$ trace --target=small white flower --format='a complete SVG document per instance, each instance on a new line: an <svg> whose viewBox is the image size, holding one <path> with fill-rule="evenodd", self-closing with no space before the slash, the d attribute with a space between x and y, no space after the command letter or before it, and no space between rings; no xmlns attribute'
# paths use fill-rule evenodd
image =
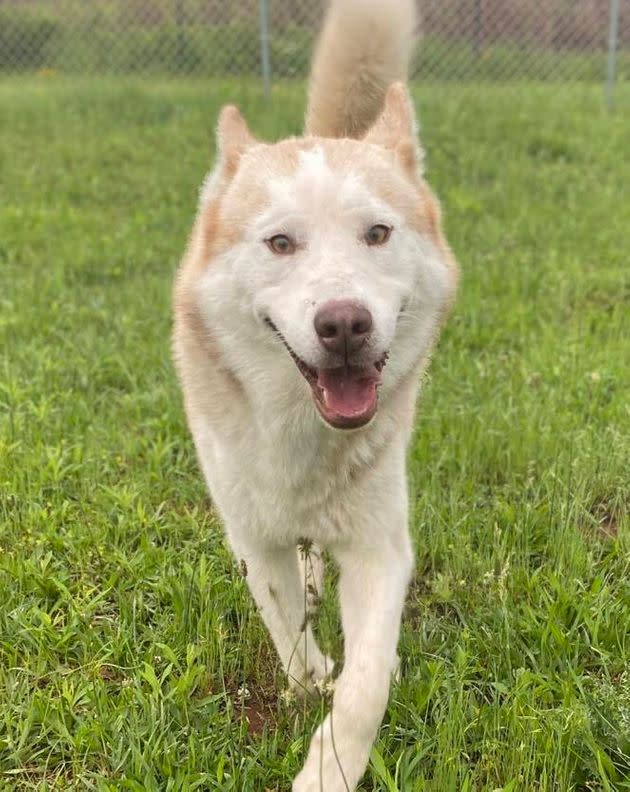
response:
<svg viewBox="0 0 630 792"><path fill-rule="evenodd" d="M286 688L280 695L281 700L286 706L291 705L295 701L296 697L295 691L290 688Z"/></svg>
<svg viewBox="0 0 630 792"><path fill-rule="evenodd" d="M323 696L331 695L334 691L335 685L334 680L327 678L322 678L315 680L314 684L317 691Z"/></svg>

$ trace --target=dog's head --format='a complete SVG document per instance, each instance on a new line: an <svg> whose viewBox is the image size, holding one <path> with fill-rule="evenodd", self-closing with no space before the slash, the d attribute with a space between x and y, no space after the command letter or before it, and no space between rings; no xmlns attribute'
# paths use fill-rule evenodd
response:
<svg viewBox="0 0 630 792"><path fill-rule="evenodd" d="M341 430L366 425L377 412L379 386L384 393L427 356L443 315L454 294L457 267L441 232L439 206L421 176L421 153L416 140L413 110L404 87L398 83L388 90L383 115L362 140L305 137L266 145L253 139L236 108L224 108L218 126L219 161L202 192L200 214L204 240L201 309L205 320L219 338L231 365L240 378L256 376L251 371L264 368L284 371L291 365L292 375L308 384L314 404L326 423Z"/></svg>

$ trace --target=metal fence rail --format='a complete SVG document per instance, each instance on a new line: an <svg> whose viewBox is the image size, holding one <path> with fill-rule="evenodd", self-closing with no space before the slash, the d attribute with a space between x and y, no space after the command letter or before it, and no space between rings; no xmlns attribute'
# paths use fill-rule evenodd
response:
<svg viewBox="0 0 630 792"><path fill-rule="evenodd" d="M70 73L126 73L180 75L264 75L272 80L303 77L307 72L312 46L323 15L324 0L75 0L0 0L0 73L37 71L47 69ZM418 45L412 74L426 80L461 81L509 81L518 80L601 81L608 71L622 79L630 79L630 0L419 0Z"/></svg>

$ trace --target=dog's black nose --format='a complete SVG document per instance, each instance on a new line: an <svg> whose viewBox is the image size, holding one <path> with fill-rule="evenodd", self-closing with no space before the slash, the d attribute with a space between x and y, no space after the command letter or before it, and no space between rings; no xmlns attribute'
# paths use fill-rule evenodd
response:
<svg viewBox="0 0 630 792"><path fill-rule="evenodd" d="M331 300L323 305L318 309L314 318L314 327L320 341L327 350L341 355L346 358L360 349L365 343L372 330L373 324L372 316L369 310L358 303L348 300Z"/></svg>

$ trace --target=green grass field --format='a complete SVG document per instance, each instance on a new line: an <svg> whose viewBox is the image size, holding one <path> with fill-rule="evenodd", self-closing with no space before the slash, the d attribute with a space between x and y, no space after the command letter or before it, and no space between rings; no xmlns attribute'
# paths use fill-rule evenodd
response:
<svg viewBox="0 0 630 792"><path fill-rule="evenodd" d="M77 81L53 78L0 80L0 762L0 790L288 790L324 704L288 702L272 647L226 546L198 470L169 356L170 286L193 216L197 188L211 159L211 134L219 105L236 99L260 136L275 137L300 131L304 88L278 85L271 105L264 105L256 86L202 82ZM630 88L622 86L616 116L604 113L600 86L486 86L481 89L416 85L430 178L444 203L448 234L462 264L461 298L440 343L423 396L410 462L417 573L408 600L400 646L403 673L393 692L362 789L408 792L630 790L630 278L628 273ZM333 575L317 626L324 647L341 657Z"/></svg>

